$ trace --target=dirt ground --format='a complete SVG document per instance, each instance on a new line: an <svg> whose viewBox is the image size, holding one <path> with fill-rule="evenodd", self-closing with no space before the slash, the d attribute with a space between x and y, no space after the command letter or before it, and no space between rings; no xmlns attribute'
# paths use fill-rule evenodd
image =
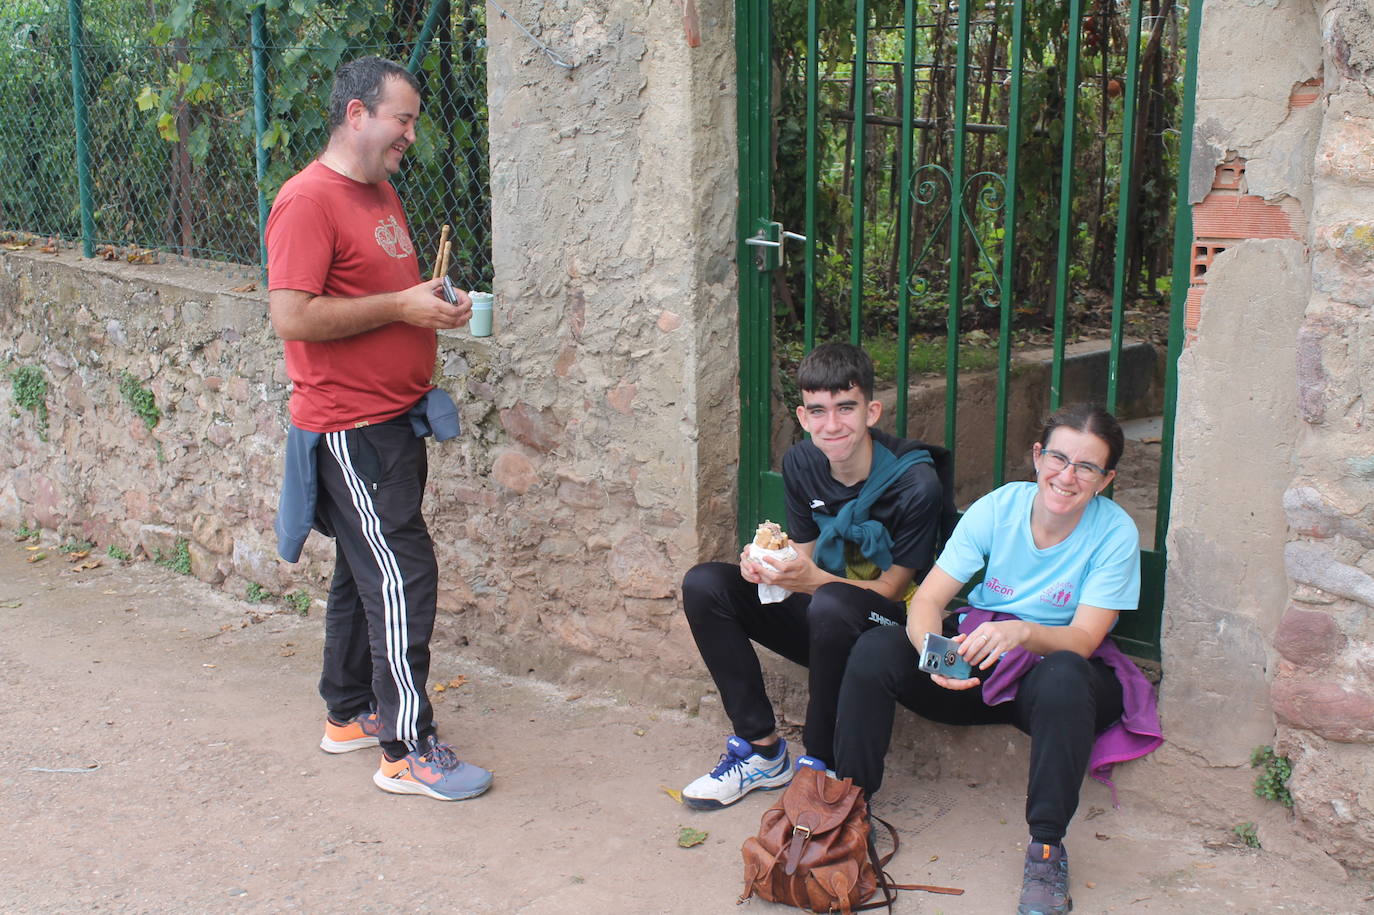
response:
<svg viewBox="0 0 1374 915"><path fill-rule="evenodd" d="M434 683L461 682L434 697L441 731L465 756L496 771L495 787L483 798L452 804L382 793L371 784L374 750L332 757L317 749L323 712L315 691L321 621L235 600L152 564L70 564L51 542L41 552L7 539L0 546L0 679L5 711L0 747L0 808L9 824L0 838L0 911L194 912L733 913L742 878L739 848L775 795L757 794L722 812L698 813L680 806L662 789L679 787L713 763L723 739L719 722L587 696L499 675L445 649L436 656ZM1246 849L1147 809L1112 809L1104 789L1090 782L1068 842L1077 912L1369 912L1374 902L1368 885L1337 882L1272 852ZM963 897L902 894L897 913L1006 913L1015 907L1024 835L1017 792L948 782L923 783L894 773L877 806L902 832L904 845L891 870L898 880L964 887ZM683 825L710 833L698 847L677 846ZM754 913L796 911L754 900Z"/></svg>

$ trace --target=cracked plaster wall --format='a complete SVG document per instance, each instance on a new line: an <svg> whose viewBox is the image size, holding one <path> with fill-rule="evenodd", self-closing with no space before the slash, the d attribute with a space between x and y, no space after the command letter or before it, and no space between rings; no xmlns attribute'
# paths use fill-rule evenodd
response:
<svg viewBox="0 0 1374 915"><path fill-rule="evenodd" d="M1208 0L1203 11L1191 203L1202 201L1219 163L1241 162L1246 194L1300 213L1301 238L1240 239L1217 256L1206 276L1196 333L1180 358L1176 448L1163 645L1162 711L1169 743L1154 762L1162 790L1186 770L1207 815L1222 825L1255 818L1266 848L1283 844L1291 828L1314 844L1305 851L1314 865L1343 877L1331 860L1362 873L1374 868L1374 574L1374 437L1368 405L1374 390L1374 220L1374 21L1366 4L1349 0ZM1251 749L1271 743L1294 760L1292 822L1252 796Z"/></svg>

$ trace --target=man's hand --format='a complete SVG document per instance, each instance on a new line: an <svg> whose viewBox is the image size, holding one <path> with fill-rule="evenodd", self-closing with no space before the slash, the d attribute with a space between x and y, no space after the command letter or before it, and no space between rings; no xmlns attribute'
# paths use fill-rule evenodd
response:
<svg viewBox="0 0 1374 915"><path fill-rule="evenodd" d="M282 339L320 342L346 338L398 321L418 326L439 329L451 329L465 325L471 316L471 302L466 292L455 290L455 304L451 305L442 298L442 279L425 281L400 291L354 298L317 295L298 290L276 289L269 292L269 308L274 328Z"/></svg>
<svg viewBox="0 0 1374 915"><path fill-rule="evenodd" d="M416 326L440 329L452 329L465 325L471 317L471 300L465 291L454 288L455 302L451 305L443 297L442 282L441 278L423 282L398 293L399 320Z"/></svg>

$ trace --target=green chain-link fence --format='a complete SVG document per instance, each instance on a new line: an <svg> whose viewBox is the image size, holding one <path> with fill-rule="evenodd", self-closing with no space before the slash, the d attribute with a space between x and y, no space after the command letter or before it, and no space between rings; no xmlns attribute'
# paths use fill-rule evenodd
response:
<svg viewBox="0 0 1374 915"><path fill-rule="evenodd" d="M181 258L225 264L261 265L261 218L283 181L317 155L327 139L325 109L330 76L339 63L369 53L408 63L422 84L423 112L416 142L393 181L406 207L422 265L428 273L443 224L451 225L451 276L474 288L491 282L489 185L487 163L485 4L466 0L163 0L10 0L0 12L0 162L0 229L8 235L80 243L88 254L134 260Z"/></svg>

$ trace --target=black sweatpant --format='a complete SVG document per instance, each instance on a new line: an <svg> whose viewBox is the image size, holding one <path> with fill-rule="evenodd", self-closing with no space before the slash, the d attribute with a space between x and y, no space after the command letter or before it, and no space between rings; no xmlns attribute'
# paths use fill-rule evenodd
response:
<svg viewBox="0 0 1374 915"><path fill-rule="evenodd" d="M438 572L432 541L420 509L427 476L425 441L415 435L407 415L383 423L324 435L318 450L318 515L336 541L336 563L326 611L321 693L331 717L340 722L375 706L381 722L381 747L395 759L405 754L434 729L426 687L430 663L429 644L435 620Z"/></svg>
<svg viewBox="0 0 1374 915"><path fill-rule="evenodd" d="M839 690L851 648L864 631L880 625L905 622L905 605L862 587L838 582L825 585L811 595L793 593L779 603L763 604L758 599L757 585L743 579L738 564L718 563L699 564L686 574L683 586L684 610L698 648L714 680L737 737L752 741L767 736L777 727L774 712L767 697L759 661L752 640L809 669L809 697L803 736L806 752L830 765L834 763L834 730Z"/></svg>
<svg viewBox="0 0 1374 915"><path fill-rule="evenodd" d="M1059 844L1078 805L1079 793L1095 737L1119 719L1123 710L1121 685L1107 663L1064 650L1047 656L1020 679L1015 700L994 706L983 703L981 687L958 691L938 686L927 674L917 669L918 653L901 627L868 632L855 645L840 693L836 740L836 771L842 777L852 777L870 798L880 789L897 702L928 719L951 725L1010 723L1032 737L1026 817L1033 841Z"/></svg>

